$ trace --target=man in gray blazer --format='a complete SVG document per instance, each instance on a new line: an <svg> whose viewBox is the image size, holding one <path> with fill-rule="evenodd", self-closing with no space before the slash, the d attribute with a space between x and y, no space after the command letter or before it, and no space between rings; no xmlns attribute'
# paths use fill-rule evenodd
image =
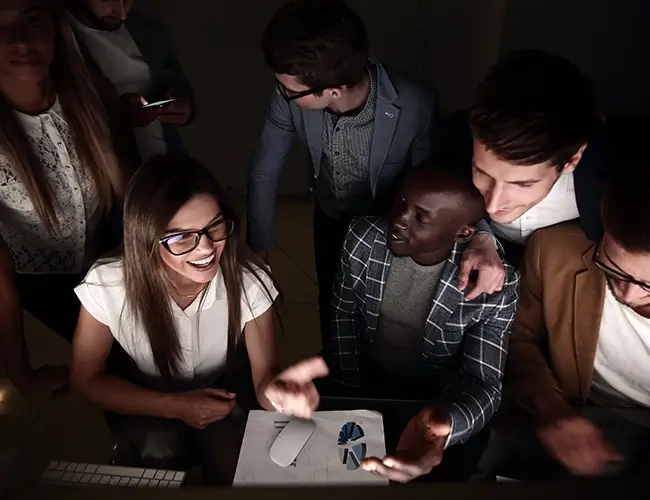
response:
<svg viewBox="0 0 650 500"><path fill-rule="evenodd" d="M383 212L392 200L402 176L410 167L417 166L431 155L433 129L436 119L436 99L432 92L389 71L368 55L368 38L363 21L342 2L329 0L293 0L277 11L264 33L263 48L266 61L275 74L277 88L270 102L261 136L251 161L248 185L248 242L255 251L264 253L274 247L275 202L278 180L295 134L309 148L312 173L311 189L315 194L314 241L323 345L327 344L329 320L326 316L342 243L351 219L356 216ZM465 270L468 280L471 269L481 269L479 282L471 293L493 292L503 285L504 271L491 238L479 235L465 258Z"/></svg>

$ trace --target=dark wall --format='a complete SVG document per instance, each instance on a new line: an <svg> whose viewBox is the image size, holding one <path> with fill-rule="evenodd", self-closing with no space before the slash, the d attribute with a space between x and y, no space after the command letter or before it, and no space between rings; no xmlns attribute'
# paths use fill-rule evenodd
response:
<svg viewBox="0 0 650 500"><path fill-rule="evenodd" d="M501 51L520 48L535 48L545 50L565 57L579 65L583 71L593 79L603 110L612 113L650 113L650 93L648 86L650 71L650 38L648 32L650 17L650 0L507 0L507 5L501 47Z"/></svg>

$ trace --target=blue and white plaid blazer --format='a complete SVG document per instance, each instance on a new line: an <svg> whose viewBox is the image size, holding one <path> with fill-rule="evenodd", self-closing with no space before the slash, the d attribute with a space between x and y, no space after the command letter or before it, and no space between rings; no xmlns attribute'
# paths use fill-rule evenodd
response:
<svg viewBox="0 0 650 500"><path fill-rule="evenodd" d="M452 431L447 446L463 442L483 427L492 417L499 406L510 330L515 315L518 296L519 274L513 267L505 263L506 277L502 291L491 295L483 294L471 301L465 301L463 292L457 286L461 256L467 244L455 244L443 269L423 333L422 354L425 367L435 382L431 385L440 389L431 398L438 399L449 407L452 423ZM384 291L393 257L387 246L389 224L384 218L364 217L352 221L343 245L339 270L336 277L332 300L332 337L327 350L328 363L334 378L349 385L359 385L363 354L374 341Z"/></svg>

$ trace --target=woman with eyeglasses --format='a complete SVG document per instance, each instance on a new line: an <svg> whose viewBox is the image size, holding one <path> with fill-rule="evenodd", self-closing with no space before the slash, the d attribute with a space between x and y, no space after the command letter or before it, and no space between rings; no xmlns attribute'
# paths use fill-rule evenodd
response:
<svg viewBox="0 0 650 500"><path fill-rule="evenodd" d="M284 412L308 417L319 401L311 379L328 373L322 359L316 358L298 364L277 376L273 324L273 305L278 293L267 267L242 241L240 221L214 178L202 165L186 157L165 155L151 159L135 174L127 191L124 212L124 249L118 257L97 262L76 290L82 305L73 343L72 389L104 409L119 415L111 425L120 445L129 449L131 459L117 459L120 464L181 470L190 462L198 462L202 468L204 481L211 484L229 484L234 474L245 422L245 372L240 368L249 366L255 398L264 409L273 410L280 401ZM124 379L105 372L105 363L113 342L118 342L129 355L136 369ZM242 363L242 354L249 363Z"/></svg>

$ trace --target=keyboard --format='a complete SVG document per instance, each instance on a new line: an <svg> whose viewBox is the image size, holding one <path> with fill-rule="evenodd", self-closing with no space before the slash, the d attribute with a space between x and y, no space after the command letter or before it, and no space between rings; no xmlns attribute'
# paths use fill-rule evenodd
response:
<svg viewBox="0 0 650 500"><path fill-rule="evenodd" d="M186 472L178 471L94 464L59 461L52 461L41 476L41 481L47 483L68 486L94 486L99 487L108 486L154 488L177 488L181 486L186 476Z"/></svg>

